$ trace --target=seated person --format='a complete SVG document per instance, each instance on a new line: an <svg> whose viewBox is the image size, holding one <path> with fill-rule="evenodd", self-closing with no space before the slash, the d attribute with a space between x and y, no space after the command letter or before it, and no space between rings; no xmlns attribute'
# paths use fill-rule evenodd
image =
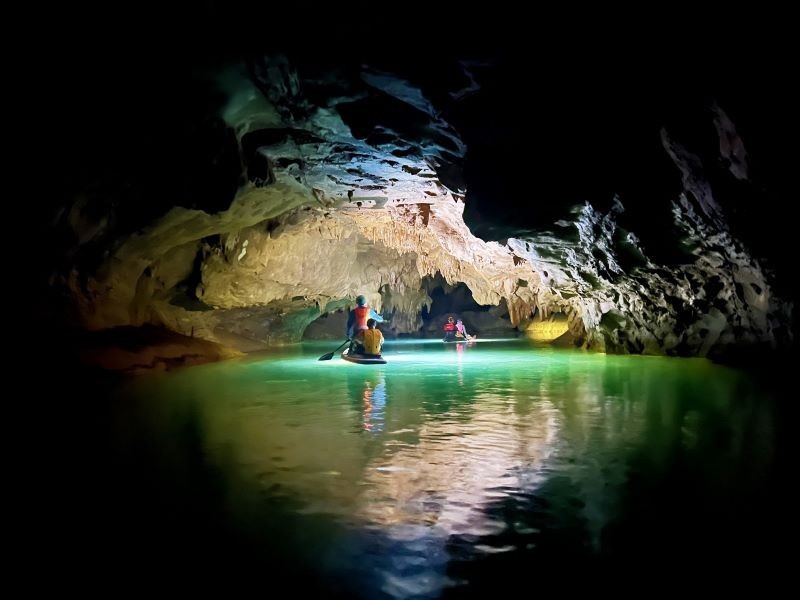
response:
<svg viewBox="0 0 800 600"><path fill-rule="evenodd" d="M359 331L354 339L355 343L355 348L354 353L370 356L380 356L381 351L384 340L382 333L376 327L377 323L375 319L369 319L367 322L367 329Z"/></svg>
<svg viewBox="0 0 800 600"><path fill-rule="evenodd" d="M472 340L477 336L471 336L467 333L464 325L461 319L458 319L456 323L456 333L455 335L457 339L461 339Z"/></svg>
<svg viewBox="0 0 800 600"><path fill-rule="evenodd" d="M444 337L444 341L456 341L456 327L453 316L449 316L445 325L444 326L444 330L445 334Z"/></svg>

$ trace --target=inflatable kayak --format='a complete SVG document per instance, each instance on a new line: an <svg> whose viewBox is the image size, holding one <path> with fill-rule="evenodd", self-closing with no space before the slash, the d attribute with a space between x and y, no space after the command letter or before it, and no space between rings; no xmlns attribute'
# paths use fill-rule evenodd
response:
<svg viewBox="0 0 800 600"><path fill-rule="evenodd" d="M341 355L342 359L359 364L386 364L386 360L380 355L375 355L349 354L349 349L345 349Z"/></svg>

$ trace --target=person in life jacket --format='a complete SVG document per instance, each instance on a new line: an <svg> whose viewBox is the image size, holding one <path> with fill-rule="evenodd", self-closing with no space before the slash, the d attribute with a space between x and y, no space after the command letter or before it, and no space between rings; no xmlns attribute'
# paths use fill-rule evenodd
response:
<svg viewBox="0 0 800 600"><path fill-rule="evenodd" d="M370 318L367 322L368 329L360 331L356 335L355 340L359 346L358 347L357 353L367 355L380 356L384 339L381 331L376 328L377 323L375 319Z"/></svg>
<svg viewBox="0 0 800 600"><path fill-rule="evenodd" d="M367 301L364 295L359 295L356 299L357 306L349 312L347 323L347 337L352 340L360 332L368 329L367 321L371 318L378 322L384 322L384 318L367 305ZM351 353L353 350L353 346L351 343Z"/></svg>
<svg viewBox="0 0 800 600"><path fill-rule="evenodd" d="M453 316L449 316L444 326L444 330L445 334L444 337L444 341L454 341L456 338L456 326Z"/></svg>

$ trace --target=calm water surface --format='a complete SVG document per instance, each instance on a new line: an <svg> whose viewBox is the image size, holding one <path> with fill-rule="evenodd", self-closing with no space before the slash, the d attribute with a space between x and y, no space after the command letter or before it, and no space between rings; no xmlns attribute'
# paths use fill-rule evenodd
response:
<svg viewBox="0 0 800 600"><path fill-rule="evenodd" d="M116 551L125 558L104 567L121 575L159 573L202 581L203 574L226 573L234 580L259 579L275 594L283 582L318 596L409 598L484 596L550 584L567 590L594 576L607 580L637 569L660 574L666 580L710 573L710 557L751 568L771 551L776 520L777 425L775 404L748 374L703 360L607 355L537 347L523 341L484 341L466 346L427 342L387 342L384 366L360 366L339 359L316 361L336 344L302 344L256 357L141 378L122 385L84 427L82 477L79 513L98 555Z"/></svg>

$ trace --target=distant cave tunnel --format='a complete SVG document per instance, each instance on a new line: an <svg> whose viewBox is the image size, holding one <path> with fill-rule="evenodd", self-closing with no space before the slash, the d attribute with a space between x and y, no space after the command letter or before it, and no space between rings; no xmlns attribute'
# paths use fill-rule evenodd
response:
<svg viewBox="0 0 800 600"><path fill-rule="evenodd" d="M470 289L463 283L452 285L446 282L438 272L437 275L423 277L422 288L431 299L431 306L422 306L419 315L421 326L415 331L399 331L393 324L393 312L387 309L382 312L389 321L379 327L387 338L420 337L439 337L449 315L462 319L467 330L471 335L508 336L518 336L522 332L511 323L509 313L504 300L499 306L481 305L476 302ZM335 339L343 338L346 328L348 309L344 308L323 314L308 326L303 334L303 340Z"/></svg>
<svg viewBox="0 0 800 600"><path fill-rule="evenodd" d="M440 317L445 317L449 314L457 315L467 312L488 312L492 306L478 304L473 297L472 291L463 283L459 283L454 286L450 285L437 273L434 277L426 276L423 280L423 287L432 300L430 311L427 307L422 307L421 318L426 325Z"/></svg>

